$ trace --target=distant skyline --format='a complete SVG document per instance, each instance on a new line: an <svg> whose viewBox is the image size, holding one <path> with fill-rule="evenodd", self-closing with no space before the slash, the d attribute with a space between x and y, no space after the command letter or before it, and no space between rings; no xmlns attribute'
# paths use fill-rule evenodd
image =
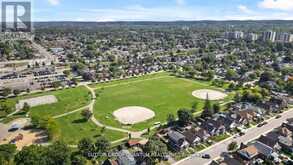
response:
<svg viewBox="0 0 293 165"><path fill-rule="evenodd" d="M185 21L208 20L293 20L293 0L33 0L33 21L84 21L97 22L120 21Z"/></svg>

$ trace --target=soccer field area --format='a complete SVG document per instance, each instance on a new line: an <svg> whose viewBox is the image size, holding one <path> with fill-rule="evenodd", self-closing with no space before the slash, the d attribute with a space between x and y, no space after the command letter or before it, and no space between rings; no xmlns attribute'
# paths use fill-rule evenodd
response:
<svg viewBox="0 0 293 165"><path fill-rule="evenodd" d="M97 98L94 110L95 117L103 124L115 127L129 129L127 130L138 131L152 127L157 122L165 123L169 114L174 114L175 116L180 108L186 108L191 109L192 105L196 102L198 103L197 113L200 113L204 105L204 101L193 96L192 92L199 89L210 89L220 91L224 91L224 90L212 86L210 82L199 81L179 78L172 76L165 72L163 73L159 73L152 75L145 76L135 79L123 80L105 84L99 84L95 86L97 95ZM117 121L113 114L116 110L126 107L130 107L132 106L136 106L148 108L155 113L155 117L146 121L132 125L124 125ZM231 100L231 95L229 95L223 100L219 100L220 103Z"/></svg>

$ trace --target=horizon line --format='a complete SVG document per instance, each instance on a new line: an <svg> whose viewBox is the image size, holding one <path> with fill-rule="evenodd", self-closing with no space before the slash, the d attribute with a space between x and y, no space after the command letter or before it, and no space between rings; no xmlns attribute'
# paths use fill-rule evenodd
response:
<svg viewBox="0 0 293 165"><path fill-rule="evenodd" d="M236 21L244 22L247 21L256 21L254 22L261 21L293 21L293 19L287 19L289 20L283 19L250 19L240 20L234 19L228 20L230 19L224 20L208 19L204 19L202 20L175 20L165 21L147 20L124 20L118 21L120 20L114 21L83 21L75 20L67 20L61 21L63 20L56 21L58 20L40 21L32 21L32 23L38 23L55 22L68 22L85 23L115 23L132 22L154 22L161 23L178 22L203 22L207 21L214 22L219 22Z"/></svg>

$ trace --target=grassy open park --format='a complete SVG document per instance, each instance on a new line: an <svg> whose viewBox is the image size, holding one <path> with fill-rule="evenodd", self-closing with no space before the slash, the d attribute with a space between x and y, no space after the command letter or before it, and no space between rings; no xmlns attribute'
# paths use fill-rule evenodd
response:
<svg viewBox="0 0 293 165"><path fill-rule="evenodd" d="M79 113L75 113L58 119L56 119L56 122L61 131L61 139L69 144L75 145L79 142L78 141L85 137L90 138L94 140L96 137L101 136L101 135L107 137L108 141L113 141L118 140L125 137L128 137L128 135L120 132L114 131L109 130L97 127L93 122L89 121L85 121L83 117Z"/></svg>
<svg viewBox="0 0 293 165"><path fill-rule="evenodd" d="M164 72L134 79L117 81L110 83L99 84L95 86L96 90L97 98L94 110L94 115L101 123L112 126L136 131L145 129L153 126L157 122L165 123L168 115L169 114L176 114L179 108L186 108L190 109L196 101L198 104L198 112L199 114L205 101L192 96L192 91L200 89L211 89L220 91L224 90L212 86L210 82L197 81L193 80L183 79L171 76L168 73ZM120 124L113 115L113 112L119 109L128 106L139 106L148 108L155 112L155 117L145 122L139 123L131 126L127 125L127 126ZM228 102L231 98L231 94L223 100L219 102Z"/></svg>
<svg viewBox="0 0 293 165"><path fill-rule="evenodd" d="M224 89L220 89L211 85L211 82L203 81L199 81L180 78L175 77L166 72L154 74L128 79L90 85L91 88L95 89L96 95L96 100L94 106L94 115L97 120L104 125L134 131L140 131L152 127L156 122L165 123L169 114L176 114L180 108L186 108L191 109L195 102L197 105L195 116L200 114L204 104L204 99L198 99L192 95L195 90L204 89L209 89L217 91L224 91ZM15 110L15 106L20 100L42 96L53 95L58 101L51 104L35 106L30 108L30 116L47 117L52 117L71 112L83 107L88 106L91 101L91 95L89 90L84 87L78 87L74 88L32 94L1 100ZM103 135L111 141L117 140L129 136L122 132L113 131L99 127L91 121L84 121L81 111L77 111L74 113L65 115L55 119L61 133L60 138L70 144L75 144L81 139L85 137L94 138L98 136ZM135 106L144 107L154 112L156 116L146 121L131 125L123 125L114 117L113 113L120 108ZM227 98L217 101L221 103L229 102L234 94L228 94ZM10 117L11 120L18 117L25 117L18 114Z"/></svg>
<svg viewBox="0 0 293 165"><path fill-rule="evenodd" d="M57 99L58 100L56 103L44 105L33 107L31 107L31 115L34 116L54 116L66 113L82 107L90 103L91 97L88 90L84 87L78 87L76 88L66 89L54 91L39 93L31 94L23 96L18 96L18 97L1 100L3 102L7 105L13 110L11 111L15 111L15 106L19 100L21 100L31 98L48 95L54 95Z"/></svg>

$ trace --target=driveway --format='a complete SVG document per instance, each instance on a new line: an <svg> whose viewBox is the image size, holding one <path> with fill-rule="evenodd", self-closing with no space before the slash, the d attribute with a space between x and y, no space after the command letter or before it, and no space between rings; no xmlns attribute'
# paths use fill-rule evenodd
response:
<svg viewBox="0 0 293 165"><path fill-rule="evenodd" d="M198 153L202 153L211 155L211 158L214 159L219 158L223 153L227 152L227 147L231 142L235 141L239 144L242 143L246 143L248 142L256 139L263 134L265 134L282 125L283 122L290 118L293 118L293 109L290 109L290 110L283 113L281 118L277 119L273 118L268 120L268 124L261 127L260 128L256 127L250 128L246 133L246 134L240 137L232 137L214 145ZM176 165L192 165L197 164L202 165L210 163L212 160L203 159L199 157L193 156L192 156L177 162L173 164Z"/></svg>

